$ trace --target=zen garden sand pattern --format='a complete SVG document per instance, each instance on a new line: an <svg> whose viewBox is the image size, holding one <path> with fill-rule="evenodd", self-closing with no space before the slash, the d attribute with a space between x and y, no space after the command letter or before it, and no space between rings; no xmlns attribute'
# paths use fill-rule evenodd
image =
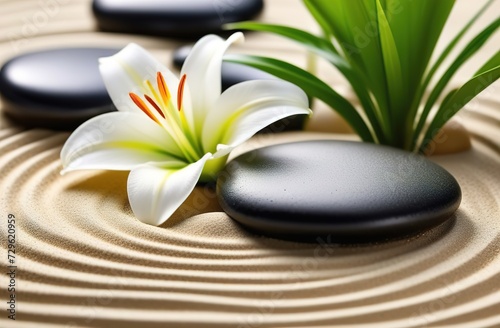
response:
<svg viewBox="0 0 500 328"><path fill-rule="evenodd" d="M2 116L0 120L0 166L2 265L6 267L6 247L7 217L9 213L16 216L17 242L18 321L8 320L4 309L0 318L0 327L287 327L500 327L500 174L500 87L496 83L456 118L471 132L472 149L461 153L429 157L446 169L459 181L463 195L460 207L450 222L412 238L368 245L328 245L324 239L312 244L290 242L260 236L247 231L221 211L213 191L200 186L165 224L158 227L143 224L132 215L126 194L127 172L81 171L60 177L60 151L69 133L39 129L23 129ZM61 1L57 12L28 37L13 41L10 36L17 33L43 9L44 1L0 1L0 63L20 53L49 47L72 46L122 47L129 42L139 43L166 64L171 62L171 54L182 42L154 37L97 32L88 0ZM249 149L292 141L324 139L358 140L341 123L327 125L336 117L318 103L307 131L257 136L234 152L232 158ZM304 67L306 56L301 48L273 36L247 33L247 42L233 50L279 57ZM261 20L315 29L298 0L268 0ZM461 23L474 12L475 2L460 0L452 14L452 22ZM328 81L348 93L338 74L319 70ZM1 274L2 302L6 300L7 275ZM500 12L498 0L486 15L491 19ZM495 50L500 41L497 35L487 46ZM449 25L444 34L453 35L454 27ZM460 74L459 78L471 75L472 70Z"/></svg>

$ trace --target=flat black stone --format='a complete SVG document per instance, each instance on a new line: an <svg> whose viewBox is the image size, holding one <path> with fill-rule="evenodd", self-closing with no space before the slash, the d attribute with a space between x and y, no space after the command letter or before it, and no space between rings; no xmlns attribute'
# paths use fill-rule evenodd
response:
<svg viewBox="0 0 500 328"><path fill-rule="evenodd" d="M448 220L460 205L462 191L454 177L441 167L421 156L388 147L356 142L323 140L292 143L267 147L244 154L231 161L221 173L217 183L217 195L222 208L234 219L246 227L260 233L280 238L314 242L319 237L327 237L331 242L348 243L371 242L414 235L439 225Z"/></svg>
<svg viewBox="0 0 500 328"><path fill-rule="evenodd" d="M98 58L110 56L119 51L118 49L94 48L66 48L64 49L55 49L25 54L14 58L5 63L0 70L0 94L2 98L4 112L16 121L24 125L32 127L44 127L70 130L92 117L115 109L105 87L98 68Z"/></svg>
<svg viewBox="0 0 500 328"><path fill-rule="evenodd" d="M221 68L221 89L224 91L234 85L245 81L254 80L261 80L278 79L278 78L261 70L241 64L227 62L223 62ZM302 115L296 115L279 121L264 129L263 132L279 132L297 130L301 130L305 122L306 116ZM178 48L173 54L173 66L181 70L182 65L193 47L188 45Z"/></svg>
<svg viewBox="0 0 500 328"><path fill-rule="evenodd" d="M224 24L252 19L263 10L263 0L152 0L133 1L129 0L93 0L93 11L100 29L105 31L127 33L134 33L187 38L196 38L206 34L222 32L222 28Z"/></svg>

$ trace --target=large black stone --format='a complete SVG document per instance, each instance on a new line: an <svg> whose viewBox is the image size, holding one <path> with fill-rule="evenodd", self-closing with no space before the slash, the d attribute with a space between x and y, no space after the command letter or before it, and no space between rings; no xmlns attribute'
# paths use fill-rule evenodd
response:
<svg viewBox="0 0 500 328"><path fill-rule="evenodd" d="M413 235L441 224L451 217L460 204L462 191L454 177L441 167L418 155L388 147L356 142L322 140L283 144L259 149L242 155L230 162L222 172L217 183L217 194L221 206L232 218L251 229L264 234L287 239L311 241L327 235L332 242L370 242Z"/></svg>
<svg viewBox="0 0 500 328"><path fill-rule="evenodd" d="M63 49L55 49L25 54L9 60L0 70L0 93L2 100L4 112L19 123L32 127L46 127L60 129L71 129L92 117L115 109L105 87L98 68L98 58L110 56L116 53L119 49L87 48L67 48Z"/></svg>
<svg viewBox="0 0 500 328"><path fill-rule="evenodd" d="M179 37L196 38L206 34L221 32L224 24L252 19L263 10L263 0L143 0L139 1L131 0L93 0L93 11L101 30L125 33L135 33Z"/></svg>

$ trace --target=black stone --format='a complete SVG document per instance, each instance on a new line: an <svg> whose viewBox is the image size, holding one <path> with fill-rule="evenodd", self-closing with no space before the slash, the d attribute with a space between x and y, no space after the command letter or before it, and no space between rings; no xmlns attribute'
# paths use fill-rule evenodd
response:
<svg viewBox="0 0 500 328"><path fill-rule="evenodd" d="M134 33L187 38L197 38L205 34L222 32L222 28L224 24L252 19L263 10L263 0L158 0L144 0L140 1L124 0L93 0L93 11L100 29L106 31L126 33Z"/></svg>
<svg viewBox="0 0 500 328"><path fill-rule="evenodd" d="M110 56L118 52L118 49L93 48L67 48L63 49L55 49L25 54L14 58L5 63L0 71L0 93L5 114L21 124L32 127L44 127L69 130L75 127L92 117L115 109L105 87L98 68L98 58Z"/></svg>
<svg viewBox="0 0 500 328"><path fill-rule="evenodd" d="M223 91L236 84L250 80L259 80L278 79L278 78L261 70L241 64L227 62L223 62L221 68L221 89ZM286 118L264 129L263 132L279 132L295 130L301 130L307 117L303 115L298 115ZM181 70L182 65L192 49L192 46L183 46L176 50L173 55L173 66Z"/></svg>
<svg viewBox="0 0 500 328"><path fill-rule="evenodd" d="M231 161L221 173L217 183L217 195L222 208L234 219L248 228L263 234L281 238L313 242L326 236L330 242L348 243L371 242L413 235L437 226L448 220L460 205L462 191L454 177L441 167L421 156L392 148L365 143L355 142L323 140L284 144L262 148L242 155Z"/></svg>

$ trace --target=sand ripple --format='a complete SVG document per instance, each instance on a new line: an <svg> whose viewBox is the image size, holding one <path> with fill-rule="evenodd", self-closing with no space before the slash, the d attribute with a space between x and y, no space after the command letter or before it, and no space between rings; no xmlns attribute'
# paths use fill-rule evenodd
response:
<svg viewBox="0 0 500 328"><path fill-rule="evenodd" d="M133 217L126 195L127 172L73 172L60 177L59 152L68 134L44 130L22 130L7 123L0 124L0 205L2 216L12 213L17 217L18 235L19 327L378 327L500 327L500 185L500 103L492 97L483 97L473 109L463 114L464 124L473 136L473 149L465 153L432 158L453 173L463 188L463 202L453 220L433 230L409 239L371 245L352 245L302 244L261 237L247 232L222 212L211 189L200 186L168 222L159 228L142 224ZM97 44L124 43L129 37L94 33L90 11L79 16L89 1L79 1L62 7L51 23L30 40L21 51L36 48L43 44L82 43L71 38L71 34L94 36ZM36 12L38 1L23 2L3 1L1 5L9 14L8 21L0 24L2 31L16 30L15 22ZM245 149L292 140L342 137L309 133L292 133L273 137L261 136L252 140ZM0 59L14 55L5 33L0 39ZM276 16L289 6L288 0L275 0L269 6ZM157 49L163 49L165 41L142 37L143 43ZM2 259L5 253L6 221L1 219ZM10 327L12 323L1 316L0 327ZM303 58L301 54L292 49L293 58ZM2 274L0 284L3 289L7 280Z"/></svg>

